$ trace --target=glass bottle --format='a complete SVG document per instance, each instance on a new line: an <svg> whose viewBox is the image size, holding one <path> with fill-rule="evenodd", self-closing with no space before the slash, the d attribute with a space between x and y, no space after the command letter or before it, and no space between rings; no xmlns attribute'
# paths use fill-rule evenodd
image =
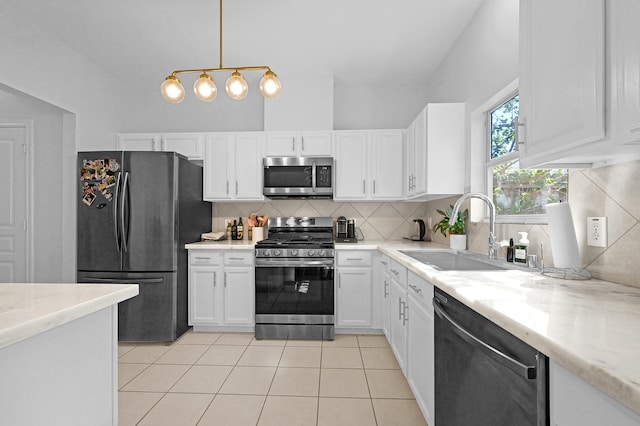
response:
<svg viewBox="0 0 640 426"><path fill-rule="evenodd" d="M242 240L244 236L244 232L243 226L242 219L240 216L239 221L237 227L237 240Z"/></svg>
<svg viewBox="0 0 640 426"><path fill-rule="evenodd" d="M231 225L231 230L232 240L237 240L237 222L238 221L234 220L232 226Z"/></svg>

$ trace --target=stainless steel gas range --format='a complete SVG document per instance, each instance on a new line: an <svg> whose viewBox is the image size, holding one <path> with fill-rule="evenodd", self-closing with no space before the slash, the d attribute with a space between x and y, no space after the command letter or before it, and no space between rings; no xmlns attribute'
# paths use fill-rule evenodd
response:
<svg viewBox="0 0 640 426"><path fill-rule="evenodd" d="M269 238L256 243L255 282L256 324L255 331L257 339L316 339L333 340L335 335L334 324L334 259L333 220L329 217L281 217L268 219Z"/></svg>

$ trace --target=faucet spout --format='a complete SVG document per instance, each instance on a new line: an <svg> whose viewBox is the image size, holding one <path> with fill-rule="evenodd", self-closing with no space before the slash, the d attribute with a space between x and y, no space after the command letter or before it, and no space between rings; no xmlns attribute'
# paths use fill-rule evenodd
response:
<svg viewBox="0 0 640 426"><path fill-rule="evenodd" d="M465 193L455 203L449 221L449 223L452 227L457 217L458 213L463 202L470 198L478 198L485 202L489 208L489 222L490 228L488 246L488 257L491 259L496 259L497 255L497 250L500 244L496 241L495 228L495 205L489 197L482 193Z"/></svg>

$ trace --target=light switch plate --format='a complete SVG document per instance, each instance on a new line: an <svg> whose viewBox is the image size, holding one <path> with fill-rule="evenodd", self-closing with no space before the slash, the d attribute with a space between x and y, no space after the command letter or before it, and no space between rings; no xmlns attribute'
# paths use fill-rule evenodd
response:
<svg viewBox="0 0 640 426"><path fill-rule="evenodd" d="M607 217L587 217L587 246L607 248Z"/></svg>

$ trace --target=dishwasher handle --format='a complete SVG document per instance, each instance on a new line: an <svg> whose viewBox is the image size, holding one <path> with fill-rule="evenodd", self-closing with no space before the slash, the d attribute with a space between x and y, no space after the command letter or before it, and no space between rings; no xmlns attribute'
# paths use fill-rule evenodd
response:
<svg viewBox="0 0 640 426"><path fill-rule="evenodd" d="M537 376L535 366L528 366L511 357L486 343L476 337L452 319L444 310L439 299L433 297L433 303L434 310L438 317L448 322L453 326L453 330L463 339L469 343L478 345L483 349L484 353L505 367L517 374L521 375L530 380L535 380Z"/></svg>

